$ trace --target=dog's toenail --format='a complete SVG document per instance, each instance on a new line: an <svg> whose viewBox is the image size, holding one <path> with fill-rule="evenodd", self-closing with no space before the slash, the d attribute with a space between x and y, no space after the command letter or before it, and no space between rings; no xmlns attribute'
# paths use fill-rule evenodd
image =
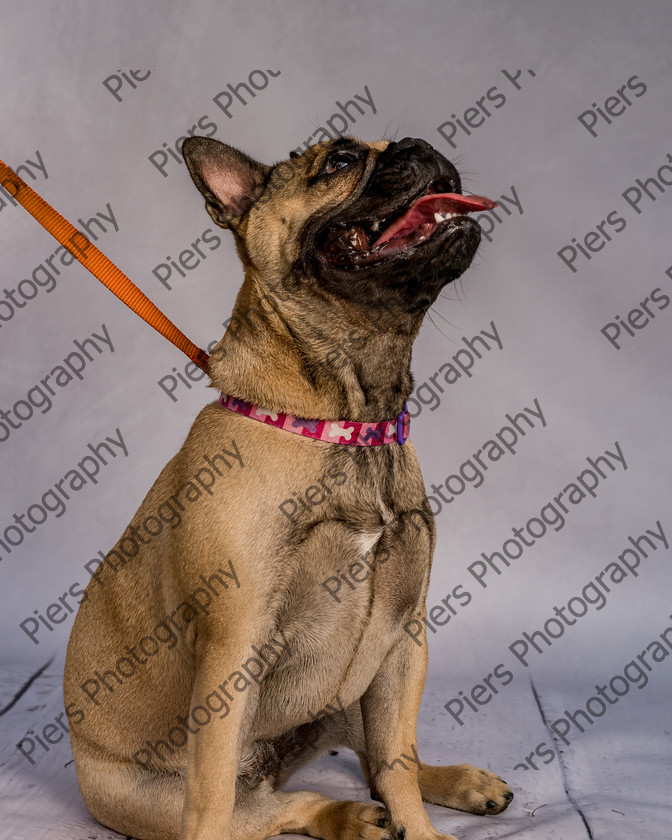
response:
<svg viewBox="0 0 672 840"><path fill-rule="evenodd" d="M489 809L491 809L497 807L497 803L492 800L488 800L486 803L486 807Z"/></svg>
<svg viewBox="0 0 672 840"><path fill-rule="evenodd" d="M505 801L506 800L510 802L514 797L514 794L510 792L508 792L504 794Z"/></svg>

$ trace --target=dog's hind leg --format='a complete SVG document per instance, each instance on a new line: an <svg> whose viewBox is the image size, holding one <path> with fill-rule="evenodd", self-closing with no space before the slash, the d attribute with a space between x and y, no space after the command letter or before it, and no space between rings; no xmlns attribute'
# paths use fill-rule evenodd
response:
<svg viewBox="0 0 672 840"><path fill-rule="evenodd" d="M181 775L144 769L134 762L122 763L98 756L80 748L81 755L77 767L79 785L88 809L98 822L136 840L178 840L185 789L184 780Z"/></svg>
<svg viewBox="0 0 672 840"><path fill-rule="evenodd" d="M386 810L373 804L350 801L335 801L321 794L307 791L289 792L275 790L269 779L244 795L237 801L233 816L231 840L262 840L283 833L298 833L325 840L350 840L355 837L364 840L393 840L386 821Z"/></svg>
<svg viewBox="0 0 672 840"><path fill-rule="evenodd" d="M229 840L264 840L277 834L293 832L330 840L349 840L354 837L364 840L393 840L384 826L386 811L375 804L346 801L335 801L321 794L307 791L287 792L274 790L272 776L256 784L243 777L239 780ZM182 775L145 769L132 762L125 765L92 755L89 751L79 766L86 767L86 773L79 772L80 786L89 810L98 822L136 840L179 840L185 796L185 783Z"/></svg>

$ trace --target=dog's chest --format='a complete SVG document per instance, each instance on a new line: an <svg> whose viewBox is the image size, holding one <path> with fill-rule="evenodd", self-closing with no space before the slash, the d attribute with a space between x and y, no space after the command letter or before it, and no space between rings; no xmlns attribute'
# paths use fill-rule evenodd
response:
<svg viewBox="0 0 672 840"><path fill-rule="evenodd" d="M403 624L416 615L424 596L429 570L429 537L426 529L419 526L400 528L373 528L361 523L326 518L312 529L292 559L293 572L286 581L277 616L277 625L284 633L289 647L281 665L265 679L262 694L262 718L270 717L271 728L283 730L308 720L336 696L346 705L355 701L363 694L391 647L403 633ZM269 698L268 708L264 709L264 697Z"/></svg>

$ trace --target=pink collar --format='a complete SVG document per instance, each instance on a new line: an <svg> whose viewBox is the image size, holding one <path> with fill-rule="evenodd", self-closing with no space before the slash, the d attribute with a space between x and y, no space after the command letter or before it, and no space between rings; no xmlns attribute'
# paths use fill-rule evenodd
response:
<svg viewBox="0 0 672 840"><path fill-rule="evenodd" d="M272 411L243 401L234 397L221 394L219 401L220 405L235 412L283 430L322 441L353 446L375 446L392 443L403 444L408 439L410 427L410 417L407 407L393 420L371 423L348 421L308 420Z"/></svg>

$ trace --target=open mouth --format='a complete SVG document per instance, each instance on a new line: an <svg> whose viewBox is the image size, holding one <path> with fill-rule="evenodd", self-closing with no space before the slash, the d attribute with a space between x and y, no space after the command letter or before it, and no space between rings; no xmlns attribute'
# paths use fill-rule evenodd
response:
<svg viewBox="0 0 672 840"><path fill-rule="evenodd" d="M323 242L322 251L330 262L344 268L360 268L403 253L430 239L438 232L448 232L456 229L455 223L471 212L486 210L496 207L496 203L485 197L473 195L467 196L457 193L440 192L440 183L434 181L397 216L350 223L342 223L328 228Z"/></svg>

